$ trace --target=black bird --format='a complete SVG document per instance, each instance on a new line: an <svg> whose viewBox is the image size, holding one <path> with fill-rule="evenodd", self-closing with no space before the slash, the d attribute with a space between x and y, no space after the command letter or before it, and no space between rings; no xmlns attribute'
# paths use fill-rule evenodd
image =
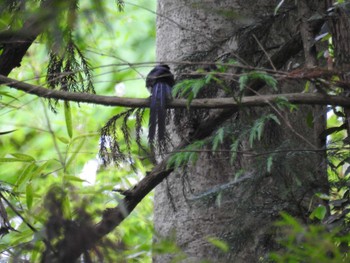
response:
<svg viewBox="0 0 350 263"><path fill-rule="evenodd" d="M165 146L165 137L166 105L167 101L171 99L171 89L175 83L173 74L172 74L168 65L163 64L157 66L151 70L146 79L146 86L151 93L150 106L149 132L148 137L150 145L153 145L156 133L156 132L158 126L158 146Z"/></svg>

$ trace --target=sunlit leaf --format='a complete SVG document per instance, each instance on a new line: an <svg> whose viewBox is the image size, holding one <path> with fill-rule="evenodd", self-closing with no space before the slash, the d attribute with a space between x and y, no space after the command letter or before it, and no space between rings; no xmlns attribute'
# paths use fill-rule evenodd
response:
<svg viewBox="0 0 350 263"><path fill-rule="evenodd" d="M32 161L27 159L11 158L0 158L0 162L5 162L3 163L10 162L30 162Z"/></svg>
<svg viewBox="0 0 350 263"><path fill-rule="evenodd" d="M210 243L224 252L228 252L229 250L229 245L225 242L217 238L213 237L208 237L207 239Z"/></svg>
<svg viewBox="0 0 350 263"><path fill-rule="evenodd" d="M26 167L18 177L18 178L15 185L18 189L23 188L23 187L28 180L29 180L32 175L33 170L35 170L37 166L36 165L35 163L32 163L27 166Z"/></svg>
<svg viewBox="0 0 350 263"><path fill-rule="evenodd" d="M70 140L66 138L61 136L57 136L57 139L63 143L65 144L69 144Z"/></svg>
<svg viewBox="0 0 350 263"><path fill-rule="evenodd" d="M72 214L71 203L67 195L66 194L62 200L62 205L63 213L65 218L70 219L72 218Z"/></svg>
<svg viewBox="0 0 350 263"><path fill-rule="evenodd" d="M32 206L33 202L33 190L32 183L28 182L30 183L27 183L26 188L26 203L29 210Z"/></svg>
<svg viewBox="0 0 350 263"><path fill-rule="evenodd" d="M25 161L35 161L34 157L31 156L26 154L20 153L11 153L11 155L18 159Z"/></svg>
<svg viewBox="0 0 350 263"><path fill-rule="evenodd" d="M310 219L314 219L316 218L320 220L323 220L327 212L327 210L325 206L321 205L319 206L315 209L313 211L310 215Z"/></svg>
<svg viewBox="0 0 350 263"><path fill-rule="evenodd" d="M84 180L79 177L75 176L66 175L65 174L64 179L70 181L82 182L86 182L86 180Z"/></svg>
<svg viewBox="0 0 350 263"><path fill-rule="evenodd" d="M65 102L64 105L64 109L65 117L67 132L70 138L74 137L73 136L72 118L71 108L69 102Z"/></svg>

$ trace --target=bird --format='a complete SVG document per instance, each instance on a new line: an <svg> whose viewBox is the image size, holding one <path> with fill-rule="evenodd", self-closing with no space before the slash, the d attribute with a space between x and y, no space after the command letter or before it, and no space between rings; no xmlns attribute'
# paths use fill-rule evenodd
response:
<svg viewBox="0 0 350 263"><path fill-rule="evenodd" d="M166 105L168 101L172 99L171 90L175 83L174 76L171 72L169 66L165 64L160 64L162 65L158 65L151 70L147 76L146 81L146 86L151 94L150 101L149 131L148 136L149 144L153 147L155 139L157 130L158 139L158 143L159 147L165 147L166 139L166 131L165 127L166 117Z"/></svg>

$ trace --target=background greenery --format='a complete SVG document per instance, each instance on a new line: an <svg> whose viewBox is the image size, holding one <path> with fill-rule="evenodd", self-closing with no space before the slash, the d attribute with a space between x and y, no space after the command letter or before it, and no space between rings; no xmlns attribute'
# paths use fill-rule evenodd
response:
<svg viewBox="0 0 350 263"><path fill-rule="evenodd" d="M40 254L33 252L33 245L39 253L44 247L40 241L43 234L43 226L48 215L45 206L47 192L55 186L63 189L64 210L66 218L75 218L79 207L84 206L94 219L101 216L101 211L107 207L115 206L120 196L114 189L127 189L145 175L145 171L151 168L148 160L136 163L136 174L126 163L121 167L109 166L103 167L98 156L99 144L99 130L112 116L121 112L123 108L70 103L71 118L65 118L65 110L62 103L57 104L57 115L48 108L48 101L1 85L0 90L1 98L0 102L1 132L12 130L16 131L0 137L0 178L4 196L37 232L35 234L11 209L7 209L11 223L19 232L12 231L0 240L1 258L5 259L18 253L24 258L26 253L31 262L37 261ZM150 96L145 88L144 77L154 64L155 58L155 1L146 0L126 3L124 12L119 11L115 1L97 1L80 1L73 38L76 44L84 53L93 71L93 80L97 94L113 96L140 97ZM152 195L148 195L124 223L107 238L112 241L114 249L109 251L109 257L130 260L130 262L150 262L150 253L152 238ZM48 51L50 34L37 39L24 58L20 67L12 71L9 77L35 84L46 86L46 74L49 60ZM4 30L14 16L9 15L0 17L0 29ZM134 63L131 68L128 63Z"/></svg>

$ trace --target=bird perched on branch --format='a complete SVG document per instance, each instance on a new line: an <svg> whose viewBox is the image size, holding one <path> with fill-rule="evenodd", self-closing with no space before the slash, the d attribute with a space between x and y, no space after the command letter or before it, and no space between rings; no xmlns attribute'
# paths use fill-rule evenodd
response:
<svg viewBox="0 0 350 263"><path fill-rule="evenodd" d="M146 86L151 93L150 104L149 134L148 135L149 142L151 146L154 145L154 142L156 134L156 130L158 130L158 146L165 146L166 133L165 129L166 115L166 104L171 98L171 89L175 84L174 77L170 70L170 66L162 64L157 66L151 70L146 79Z"/></svg>

